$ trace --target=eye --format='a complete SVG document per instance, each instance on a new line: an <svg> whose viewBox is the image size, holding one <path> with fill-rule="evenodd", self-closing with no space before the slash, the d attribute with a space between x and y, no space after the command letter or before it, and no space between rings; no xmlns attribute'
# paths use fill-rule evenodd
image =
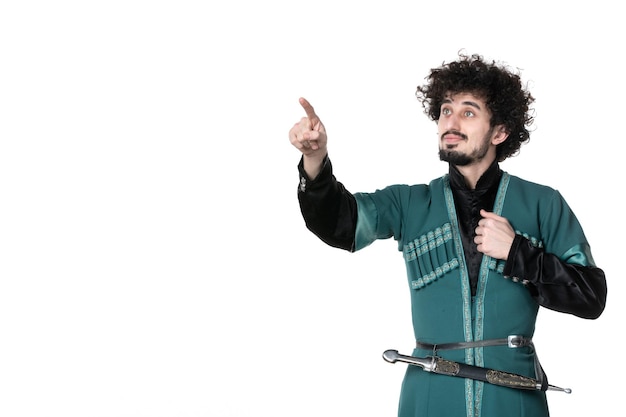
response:
<svg viewBox="0 0 626 417"><path fill-rule="evenodd" d="M470 110L466 110L464 113L464 116L467 117L472 117L474 116L474 112Z"/></svg>
<svg viewBox="0 0 626 417"><path fill-rule="evenodd" d="M448 108L442 108L441 110L441 114L445 115L449 115L451 114L451 110Z"/></svg>

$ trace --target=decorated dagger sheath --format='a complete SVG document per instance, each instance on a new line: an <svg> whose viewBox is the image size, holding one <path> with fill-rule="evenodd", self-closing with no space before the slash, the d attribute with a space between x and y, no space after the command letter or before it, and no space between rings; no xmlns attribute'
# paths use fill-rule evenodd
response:
<svg viewBox="0 0 626 417"><path fill-rule="evenodd" d="M383 353L383 357L387 362L394 363L398 361L421 367L424 371L445 375L464 378L468 378L510 388L533 390L542 390L542 384L536 379L516 374L461 363L431 356L424 358L402 355L395 350L388 350ZM549 384L546 389L571 393L571 389L557 387Z"/></svg>

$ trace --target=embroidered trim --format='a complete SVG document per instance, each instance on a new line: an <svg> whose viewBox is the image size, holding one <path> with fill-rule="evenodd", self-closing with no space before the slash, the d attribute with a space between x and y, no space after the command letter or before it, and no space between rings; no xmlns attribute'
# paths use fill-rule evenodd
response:
<svg viewBox="0 0 626 417"><path fill-rule="evenodd" d="M539 239L531 236L526 233L516 230L515 233L522 236L530 241L531 244L535 247L539 248L543 248L543 242Z"/></svg>
<svg viewBox="0 0 626 417"><path fill-rule="evenodd" d="M483 340L484 330L484 309L485 293L489 275L489 270L497 270L501 267L500 274L506 261L498 260L484 254L480 269L477 292L475 302L475 317L474 340ZM494 203L493 212L498 215L501 215L510 178L509 173L503 172ZM482 413L482 400L484 383L477 381L475 383L475 398L474 416L480 417ZM474 364L478 366L484 366L483 347L474 348Z"/></svg>
<svg viewBox="0 0 626 417"><path fill-rule="evenodd" d="M457 256L460 260L459 264L463 303L464 335L465 341L469 341L473 340L472 332L471 305L471 297L467 267L465 261L461 237L458 225L458 221L452 191L450 187L448 175L444 175L443 182L445 199L449 218L453 226L453 233L455 249ZM474 381L470 379L465 379L465 394L467 417L472 417L474 414ZM467 364L473 364L472 349L465 349L465 360Z"/></svg>
<svg viewBox="0 0 626 417"><path fill-rule="evenodd" d="M410 261L415 259L419 256L421 256L428 252L433 250L442 245L446 242L452 239L451 225L447 223L440 227L436 228L435 230L417 238L405 245L404 252L406 261Z"/></svg>
<svg viewBox="0 0 626 417"><path fill-rule="evenodd" d="M445 263L440 267L438 267L433 271L427 275L411 281L411 288L416 289L421 288L432 282L436 280L450 271L459 267L459 261L455 258L450 261Z"/></svg>
<svg viewBox="0 0 626 417"><path fill-rule="evenodd" d="M487 267L491 270L499 273L502 274L506 263L506 260L499 260L492 258L491 257L487 263Z"/></svg>
<svg viewBox="0 0 626 417"><path fill-rule="evenodd" d="M418 237L404 245L403 251L404 259L411 277L410 285L412 289L418 289L427 285L453 270L459 267L459 260L455 251L452 240L453 239L452 226L449 222L423 235Z"/></svg>

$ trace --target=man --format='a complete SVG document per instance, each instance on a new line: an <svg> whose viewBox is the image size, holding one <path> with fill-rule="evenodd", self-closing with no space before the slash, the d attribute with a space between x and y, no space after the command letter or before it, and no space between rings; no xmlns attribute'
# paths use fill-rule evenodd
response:
<svg viewBox="0 0 626 417"><path fill-rule="evenodd" d="M403 381L398 413L400 417L456 417L549 416L545 392L547 381L535 354L532 338L539 306L589 319L599 318L605 306L607 289L604 272L596 266L581 226L561 195L554 189L526 181L501 170L498 163L517 153L521 145L529 139L528 127L533 121L530 106L535 99L522 86L520 77L495 61L488 62L478 55L460 55L459 59L431 70L425 85L418 87L416 94L428 116L437 123L440 159L449 163L449 173L425 185L395 185L370 193L350 193L333 175L327 152L327 135L323 124L307 100L299 99L306 114L289 132L290 141L302 154L298 198L307 227L328 245L356 252L378 239L395 238L404 257L411 295L412 319L417 344L413 356L435 355L452 361L529 376L541 382L543 390L514 389L468 379L423 372L419 367L409 366ZM507 343L511 337L519 343Z"/></svg>

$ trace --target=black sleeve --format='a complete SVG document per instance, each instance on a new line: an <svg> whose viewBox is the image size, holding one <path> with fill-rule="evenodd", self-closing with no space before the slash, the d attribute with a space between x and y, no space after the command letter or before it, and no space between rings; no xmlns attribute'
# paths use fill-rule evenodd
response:
<svg viewBox="0 0 626 417"><path fill-rule="evenodd" d="M302 158L298 166L300 181L298 189L298 198L302 214L307 228L328 245L354 252L354 244L357 214L356 200L333 175L331 163L327 155L324 160L322 170L315 179L310 180L304 170Z"/></svg>
<svg viewBox="0 0 626 417"><path fill-rule="evenodd" d="M503 272L505 277L511 277L527 286L533 296L540 305L553 310L572 314L582 318L593 319L598 318L604 310L606 302L607 290L605 275L602 269L595 267L587 267L563 262L554 254L546 253L544 249L533 246L530 241L522 236L516 235Z"/></svg>

